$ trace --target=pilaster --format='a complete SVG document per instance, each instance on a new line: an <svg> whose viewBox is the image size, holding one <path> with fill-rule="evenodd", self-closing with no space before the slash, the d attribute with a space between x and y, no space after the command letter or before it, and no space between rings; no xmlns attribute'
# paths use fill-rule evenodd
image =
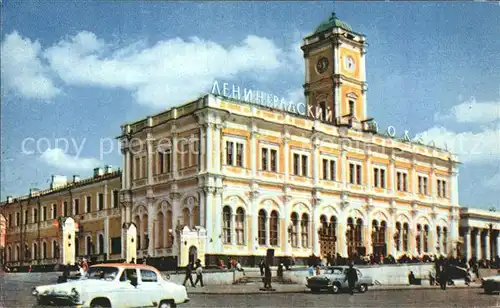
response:
<svg viewBox="0 0 500 308"><path fill-rule="evenodd" d="M472 247L471 236L471 232L470 228L466 228L468 229L465 229L464 239L465 245L465 253L466 261L468 261L471 259L472 255Z"/></svg>
<svg viewBox="0 0 500 308"><path fill-rule="evenodd" d="M178 163L178 156L180 152L178 146L178 134L174 125L172 128L172 149L171 153L172 157L172 172L174 180L178 179L178 172L179 168Z"/></svg>
<svg viewBox="0 0 500 308"><path fill-rule="evenodd" d="M148 196L147 198L148 210L148 222L147 220L148 228L148 237L149 241L147 249L148 249L148 255L152 257L154 254L155 235L154 232L154 222L156 215L154 205L154 200L155 200L153 196Z"/></svg>
<svg viewBox="0 0 500 308"><path fill-rule="evenodd" d="M146 141L147 145L147 177L148 185L153 185L153 167L155 163L154 160L153 141L153 137L151 133L147 133Z"/></svg>

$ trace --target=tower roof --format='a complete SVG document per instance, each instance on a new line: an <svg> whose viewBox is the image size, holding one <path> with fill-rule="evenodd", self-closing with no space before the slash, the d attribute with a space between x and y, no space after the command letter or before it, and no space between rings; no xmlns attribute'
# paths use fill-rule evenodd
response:
<svg viewBox="0 0 500 308"><path fill-rule="evenodd" d="M335 13L332 13L330 17L319 25L318 26L315 31L315 33L317 33L322 32L331 28L335 28L336 27L341 28L348 31L353 31L351 27L348 24L341 20L337 18Z"/></svg>

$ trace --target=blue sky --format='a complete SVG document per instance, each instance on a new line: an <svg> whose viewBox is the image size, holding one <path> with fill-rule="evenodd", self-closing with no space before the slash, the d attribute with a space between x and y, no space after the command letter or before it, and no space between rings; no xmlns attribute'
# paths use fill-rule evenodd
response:
<svg viewBox="0 0 500 308"><path fill-rule="evenodd" d="M459 170L460 203L465 206L500 209L500 39L500 7L499 3L393 2L248 2L186 2L82 1L67 3L60 1L2 1L2 90L1 137L2 145L1 196L25 194L31 187L46 187L51 174L90 176L94 166L108 164L119 167L121 159L117 142L108 143L120 133L120 125L196 98L209 90L214 79L232 82L301 101L300 89L304 81L304 66L300 48L301 38L308 34L333 11L356 31L366 35L369 46L366 62L368 88L368 113L376 119L382 129L394 125L399 136L407 129L412 137L419 133L428 141L447 146L459 155L463 164ZM100 155L100 139L105 139L105 148L110 154ZM56 145L56 138L69 140L68 148L62 141Z"/></svg>

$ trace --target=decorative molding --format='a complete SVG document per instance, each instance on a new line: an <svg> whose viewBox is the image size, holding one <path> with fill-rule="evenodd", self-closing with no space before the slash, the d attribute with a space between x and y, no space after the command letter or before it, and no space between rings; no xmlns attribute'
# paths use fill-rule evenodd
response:
<svg viewBox="0 0 500 308"><path fill-rule="evenodd" d="M215 193L215 187L211 186L206 186L208 187L204 187L203 189L205 193L211 194Z"/></svg>
<svg viewBox="0 0 500 308"><path fill-rule="evenodd" d="M174 201L178 201L180 199L181 195L180 193L176 192L171 192L170 195L170 199Z"/></svg>

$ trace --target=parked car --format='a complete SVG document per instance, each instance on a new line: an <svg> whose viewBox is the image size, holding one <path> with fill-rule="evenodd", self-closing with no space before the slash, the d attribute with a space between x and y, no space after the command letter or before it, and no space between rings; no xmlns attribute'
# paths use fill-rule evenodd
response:
<svg viewBox="0 0 500 308"><path fill-rule="evenodd" d="M500 291L500 275L496 275L492 276L484 277L481 280L481 288L483 288L485 293L490 294L497 291Z"/></svg>
<svg viewBox="0 0 500 308"><path fill-rule="evenodd" d="M127 264L116 264L102 264L91 266L85 275L80 279L57 284L38 286L32 290L32 295L36 297L39 304L44 305L77 305L81 307L154 307L169 308L190 301L184 286L167 281L156 268L147 265Z"/></svg>
<svg viewBox="0 0 500 308"><path fill-rule="evenodd" d="M324 270L324 274L311 277L308 277L306 286L314 293L319 292L322 290L328 290L334 293L338 293L343 290L348 289L348 282L344 279L346 279L346 272L349 267L347 266L336 266L334 267L328 267ZM359 292L363 293L367 290L369 286L373 286L373 280L371 277L363 275L357 268L358 280L356 284L356 288Z"/></svg>

